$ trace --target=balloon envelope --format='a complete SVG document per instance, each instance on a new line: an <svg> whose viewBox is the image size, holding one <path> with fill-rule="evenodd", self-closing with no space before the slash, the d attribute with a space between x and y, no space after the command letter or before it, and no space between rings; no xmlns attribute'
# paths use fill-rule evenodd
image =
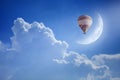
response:
<svg viewBox="0 0 120 80"><path fill-rule="evenodd" d="M86 15L82 15L78 17L78 24L80 28L81 28L84 33L86 33L88 29L89 29L92 24L92 18L90 16Z"/></svg>

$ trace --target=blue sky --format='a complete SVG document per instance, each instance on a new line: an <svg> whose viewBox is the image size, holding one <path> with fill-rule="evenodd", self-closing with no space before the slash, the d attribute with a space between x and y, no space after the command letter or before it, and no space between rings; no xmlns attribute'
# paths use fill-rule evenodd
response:
<svg viewBox="0 0 120 80"><path fill-rule="evenodd" d="M112 80L120 80L119 62L120 64L120 43L119 45L120 37L120 22L119 24L120 18L120 1L116 0L0 0L0 38L0 80L49 80L47 79L56 80ZM102 34L98 40L93 43L86 45L76 43L77 40L81 39L82 32L78 26L77 21L78 16L85 14L90 15L96 22L97 13L101 14L103 21L103 30ZM90 31L95 28L93 25Z"/></svg>
<svg viewBox="0 0 120 80"><path fill-rule="evenodd" d="M112 12L112 9L111 12L106 11L112 6L120 5L119 4L119 2L110 0L109 1L105 0L106 1L102 1L90 0L92 1L84 0L86 1L80 0L60 0L62 1L56 0L49 1L47 0L34 0L36 1L29 0L31 1L24 0L26 1L18 0L19 1L13 0L12 1L6 0L1 0L0 5L2 6L0 7L1 13L0 17L1 21L0 28L0 33L3 34L4 34L4 36L0 36L0 38L3 42L7 43L10 42L9 36L10 38L13 34L11 30L11 28L13 25L13 20L14 20L19 17L21 17L25 19L26 21L31 22L36 21L45 23L45 25L51 28L54 32L57 39L65 40L70 43L68 44L74 45L74 42L79 35L80 31L77 24L77 17L82 14L87 14L93 17L93 18L96 17L95 14L96 12L101 14L106 20L112 16L110 15L118 16L113 14L118 13L117 11ZM103 43L98 44L98 46L102 46L102 47L97 50L97 52L100 51L100 53L103 52L116 53L120 52L119 47L120 47L118 43L116 42L120 41L118 39L120 38L118 34L119 34L119 32L115 30L119 30L117 28L112 29L107 26L105 26L104 31L106 28L106 35L113 35L112 37L108 36L104 37L105 40L101 42ZM109 22L106 24L110 24L111 27L117 23L113 23ZM100 44L106 44L106 46L103 46ZM64 36L60 33L64 33L65 36ZM88 49L86 46L84 47L82 46L84 50L85 47ZM93 47L93 45L88 45L91 47ZM114 30L116 34L113 34ZM113 47L111 48L112 45L114 46L114 50ZM113 42L113 38L115 41ZM80 45L76 46L79 47ZM110 43L115 43L113 44ZM77 45L76 43L75 46ZM87 51L82 51L85 52ZM6 33L7 31L7 35ZM116 35L117 33L117 37ZM96 48L96 45L95 46Z"/></svg>

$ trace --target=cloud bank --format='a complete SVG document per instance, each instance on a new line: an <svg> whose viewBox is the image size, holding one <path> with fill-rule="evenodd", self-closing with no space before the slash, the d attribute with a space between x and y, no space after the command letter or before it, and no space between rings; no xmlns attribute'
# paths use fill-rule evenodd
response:
<svg viewBox="0 0 120 80"><path fill-rule="evenodd" d="M120 73L119 69L120 65L119 66L120 60L120 54L116 54L112 55L104 54L95 55L90 58L87 57L87 55L72 51L68 51L69 45L67 42L59 40L56 39L52 30L48 27L44 26L44 24L43 23L35 22L31 23L31 24L25 21L21 18L17 18L14 22L14 24L12 28L12 30L14 34L10 39L11 39L11 46L8 46L0 41L0 80L49 80L47 79L54 80L102 80L119 80L120 78Z"/></svg>

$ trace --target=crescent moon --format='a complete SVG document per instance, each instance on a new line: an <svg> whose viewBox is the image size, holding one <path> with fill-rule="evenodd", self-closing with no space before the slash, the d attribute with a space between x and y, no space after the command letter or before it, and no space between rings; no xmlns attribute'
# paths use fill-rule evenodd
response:
<svg viewBox="0 0 120 80"><path fill-rule="evenodd" d="M98 14L98 25L97 23L95 30L91 33L93 34L91 34L82 40L78 41L79 44L90 44L94 42L99 39L103 31L103 20L101 16L101 15Z"/></svg>

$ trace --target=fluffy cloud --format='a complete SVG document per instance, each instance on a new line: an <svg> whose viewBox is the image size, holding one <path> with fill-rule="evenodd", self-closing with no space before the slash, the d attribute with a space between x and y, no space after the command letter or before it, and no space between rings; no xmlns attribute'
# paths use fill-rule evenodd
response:
<svg viewBox="0 0 120 80"><path fill-rule="evenodd" d="M14 36L10 38L12 43L11 47L6 47L1 41L0 44L0 64L2 65L0 69L1 70L3 70L5 76L0 76L1 79L3 80L7 80L8 78L14 80L13 75L10 78L11 73L15 73L19 74L19 70L25 68L30 67L34 65L41 67L37 70L42 70L42 67L51 67L54 62L53 63L53 58L57 58L62 57L62 54L67 51L65 50L68 48L68 44L64 41L57 40L54 35L51 29L47 27L45 27L43 23L34 22L30 24L26 22L21 18L18 18L18 19L14 21L14 27L13 25L12 30L14 34ZM42 72L46 74L47 74L47 70L46 72ZM35 67L36 66L32 67L35 68ZM25 78L29 78L27 77L25 77ZM28 72L30 71L25 71ZM3 74L3 73L0 73L1 74ZM17 72L16 70L17 68ZM24 80L24 76L23 78Z"/></svg>
<svg viewBox="0 0 120 80"><path fill-rule="evenodd" d="M77 67L79 67L80 69L81 65L86 65L88 69L89 67L93 70L87 71L86 70L87 74L86 77L81 77L80 80L115 80L120 78L115 78L113 77L118 77L119 73L120 74L119 70L118 72L120 66L119 65L120 58L120 54L109 55L105 54L95 55L93 56L89 59L86 55L82 54L79 54L74 52L70 52L69 54L68 52L68 55L64 57L64 58L60 60L56 60L57 63L61 63L60 62L62 63L63 59L64 60L63 65L64 63L64 62L71 63L77 65ZM68 58L72 58L70 59L68 61ZM86 69L85 66L84 68Z"/></svg>
<svg viewBox="0 0 120 80"><path fill-rule="evenodd" d="M14 21L14 25L12 28L13 33L14 33L13 37L11 37L11 43L12 43L10 47L6 46L5 44L0 41L0 79L3 80L45 80L49 79L56 80L65 80L69 79L74 80L118 80L120 76L119 77L120 72L117 70L120 66L115 64L119 64L120 58L120 54L109 55L105 54L95 55L90 58L87 57L87 55L78 53L73 51L68 51L69 46L67 42L59 40L56 39L53 32L49 27L45 27L43 23L35 22L31 23L28 23L21 18L18 18L18 19Z"/></svg>
<svg viewBox="0 0 120 80"><path fill-rule="evenodd" d="M68 45L65 41L60 41L55 39L54 35L51 29L47 27L45 27L43 23L34 22L31 24L30 24L26 22L21 18L18 18L18 19L14 21L14 26L12 28L14 35L15 36L11 37L12 44L12 48L17 48L17 50L23 47L26 47L26 44L32 44L33 47L33 43L34 41L34 45L35 47L37 43L39 47L40 46L41 46L42 43L44 43L44 45L47 44L51 46L58 45L56 46L61 46L61 48L65 49L69 46Z"/></svg>

